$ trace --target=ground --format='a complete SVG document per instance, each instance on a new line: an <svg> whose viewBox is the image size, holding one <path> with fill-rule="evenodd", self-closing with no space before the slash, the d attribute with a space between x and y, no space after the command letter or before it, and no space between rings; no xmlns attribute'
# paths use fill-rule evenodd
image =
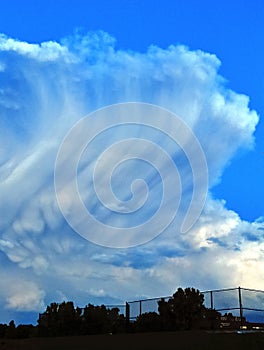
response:
<svg viewBox="0 0 264 350"><path fill-rule="evenodd" d="M159 332L155 333L100 335L68 337L40 338L13 340L0 339L0 350L85 350L90 349L95 350L118 349L135 350L170 350L174 349L185 350L237 350L235 349L244 350L264 350L264 333L252 333L248 334L228 333L210 333L203 331L186 331L184 332Z"/></svg>

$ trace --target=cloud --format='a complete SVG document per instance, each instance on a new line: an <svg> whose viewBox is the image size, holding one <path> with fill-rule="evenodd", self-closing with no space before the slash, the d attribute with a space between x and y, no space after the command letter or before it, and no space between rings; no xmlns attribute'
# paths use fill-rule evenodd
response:
<svg viewBox="0 0 264 350"><path fill-rule="evenodd" d="M38 44L30 44L1 35L0 40L0 189L2 199L0 205L0 247L4 261L1 268L13 277L22 272L27 281L16 284L2 295L2 306L16 310L39 310L46 304L62 296L81 305L93 300L123 301L130 298L154 296L172 293L180 285L195 285L201 289L230 286L241 284L257 288L263 288L263 224L261 220L251 223L240 220L239 214L227 209L224 201L212 199L209 192L205 208L199 220L189 233L181 235L178 229L181 217L189 202L191 194L190 177L190 166L182 151L171 142L156 132L138 127L116 130L111 134L102 135L83 155L80 166L79 181L83 198L91 212L111 223L126 226L128 222L123 215L110 215L100 207L92 189L91 171L100 152L112 143L128 137L146 137L166 150L176 161L183 185L184 194L178 217L166 231L156 239L145 245L125 250L104 248L87 242L71 230L58 208L54 191L53 180L54 164L59 147L65 135L74 124L84 116L96 109L115 103L135 101L156 104L177 114L190 126L203 147L208 165L210 188L220 181L224 170L238 150L254 147L254 132L259 119L257 113L249 108L249 97L230 90L225 81L218 73L220 62L216 56L202 51L192 51L183 46L170 46L166 50L152 45L145 53L115 50L115 40L103 31L83 35L78 33L61 41ZM137 162L117 169L113 187L118 197L124 200L131 196L130 186L133 178L143 177L149 188L149 203L154 205L142 213L136 212L138 223L158 208L162 192L155 169L146 167L143 163ZM14 283L3 274L4 282L8 287ZM108 170L109 158L101 170L102 174ZM164 158L156 159L166 171ZM125 149L120 149L120 155L127 153Z"/></svg>
<svg viewBox="0 0 264 350"><path fill-rule="evenodd" d="M44 299L45 293L37 287L34 283L30 282L24 282L16 283L16 284L10 287L10 296L8 296L6 301L7 303L6 308L18 311L39 311L43 310L44 306Z"/></svg>
<svg viewBox="0 0 264 350"><path fill-rule="evenodd" d="M60 58L66 59L66 58L70 59L71 56L68 51L66 46L62 46L58 43L50 41L51 42L45 42L39 45L37 44L32 44L25 42L19 41L1 34L0 37L0 50L6 52L13 52L25 57L36 59L38 61L45 61L43 62L55 61ZM2 66L4 71L4 66Z"/></svg>

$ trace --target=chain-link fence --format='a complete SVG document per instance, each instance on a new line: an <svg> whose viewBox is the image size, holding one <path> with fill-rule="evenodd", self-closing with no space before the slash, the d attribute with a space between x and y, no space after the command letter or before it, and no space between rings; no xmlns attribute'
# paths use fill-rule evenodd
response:
<svg viewBox="0 0 264 350"><path fill-rule="evenodd" d="M148 299L144 299L135 301L128 302L129 308L129 316L130 320L134 320L140 315L147 312L158 312L158 301L162 299L162 298L166 301L168 301L170 297L169 296L167 297L160 297Z"/></svg>
<svg viewBox="0 0 264 350"><path fill-rule="evenodd" d="M255 323L264 323L264 291L237 287L235 288L203 291L201 292L204 296L204 304L206 308L218 311L223 315L232 313L233 316L242 323L248 322ZM168 301L171 296L164 297L160 297L148 299L144 299L127 302L126 309L126 315L129 320L133 321L142 314L148 312L158 312L158 301L162 299Z"/></svg>

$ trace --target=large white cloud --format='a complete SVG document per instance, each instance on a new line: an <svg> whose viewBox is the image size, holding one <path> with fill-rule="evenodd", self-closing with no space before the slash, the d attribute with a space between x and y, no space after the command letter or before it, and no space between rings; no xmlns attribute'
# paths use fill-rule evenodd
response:
<svg viewBox="0 0 264 350"><path fill-rule="evenodd" d="M144 53L115 50L113 38L101 31L83 36L79 34L65 39L60 43L50 42L39 45L22 42L1 35L0 42L0 190L1 195L0 212L0 249L9 262L3 263L1 269L15 275L21 273L21 282L16 288L8 289L11 279L4 274L6 290L0 302L3 306L16 310L36 310L54 299L70 298L83 305L95 296L107 300L123 300L136 297L161 295L173 292L180 285L194 285L203 289L241 284L264 289L261 276L264 272L262 222L248 223L241 220L238 214L227 209L224 202L208 198L203 214L191 231L183 235L178 234L179 221L175 221L166 232L155 240L142 246L125 250L103 248L85 241L69 228L57 206L53 184L53 170L58 148L65 134L74 123L89 112L112 103L135 101L152 103L168 109L182 117L195 133L204 149L208 164L210 187L220 181L223 171L239 148L251 148L254 144L254 133L258 120L257 112L249 109L249 97L229 91L224 80L218 73L220 62L216 56L200 51L192 51L183 46L171 46L166 49L151 47ZM170 150L172 146L153 133L151 139ZM188 186L188 168L184 162L178 166ZM146 169L129 167L130 177ZM97 154L96 148L90 152L89 162L93 163ZM152 183L151 194L154 202L157 186ZM124 185L117 190L122 198ZM151 183L154 174L150 171L148 175ZM118 137L128 136L124 130ZM97 206L90 202L92 209L97 210ZM133 131L140 135L143 131L139 129ZM101 145L107 144L106 140L101 140ZM85 177L80 177L84 186Z"/></svg>

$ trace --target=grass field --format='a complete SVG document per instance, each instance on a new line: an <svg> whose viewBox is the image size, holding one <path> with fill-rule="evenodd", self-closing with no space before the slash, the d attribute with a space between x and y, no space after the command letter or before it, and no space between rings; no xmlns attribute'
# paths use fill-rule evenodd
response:
<svg viewBox="0 0 264 350"><path fill-rule="evenodd" d="M68 337L40 338L13 340L0 339L0 350L78 350L93 350L114 349L119 350L123 349L128 350L169 350L175 349L188 350L227 350L231 349L250 350L264 350L264 333L241 334L233 333L209 333L201 331L184 331L186 332L147 333L104 335L99 335Z"/></svg>

